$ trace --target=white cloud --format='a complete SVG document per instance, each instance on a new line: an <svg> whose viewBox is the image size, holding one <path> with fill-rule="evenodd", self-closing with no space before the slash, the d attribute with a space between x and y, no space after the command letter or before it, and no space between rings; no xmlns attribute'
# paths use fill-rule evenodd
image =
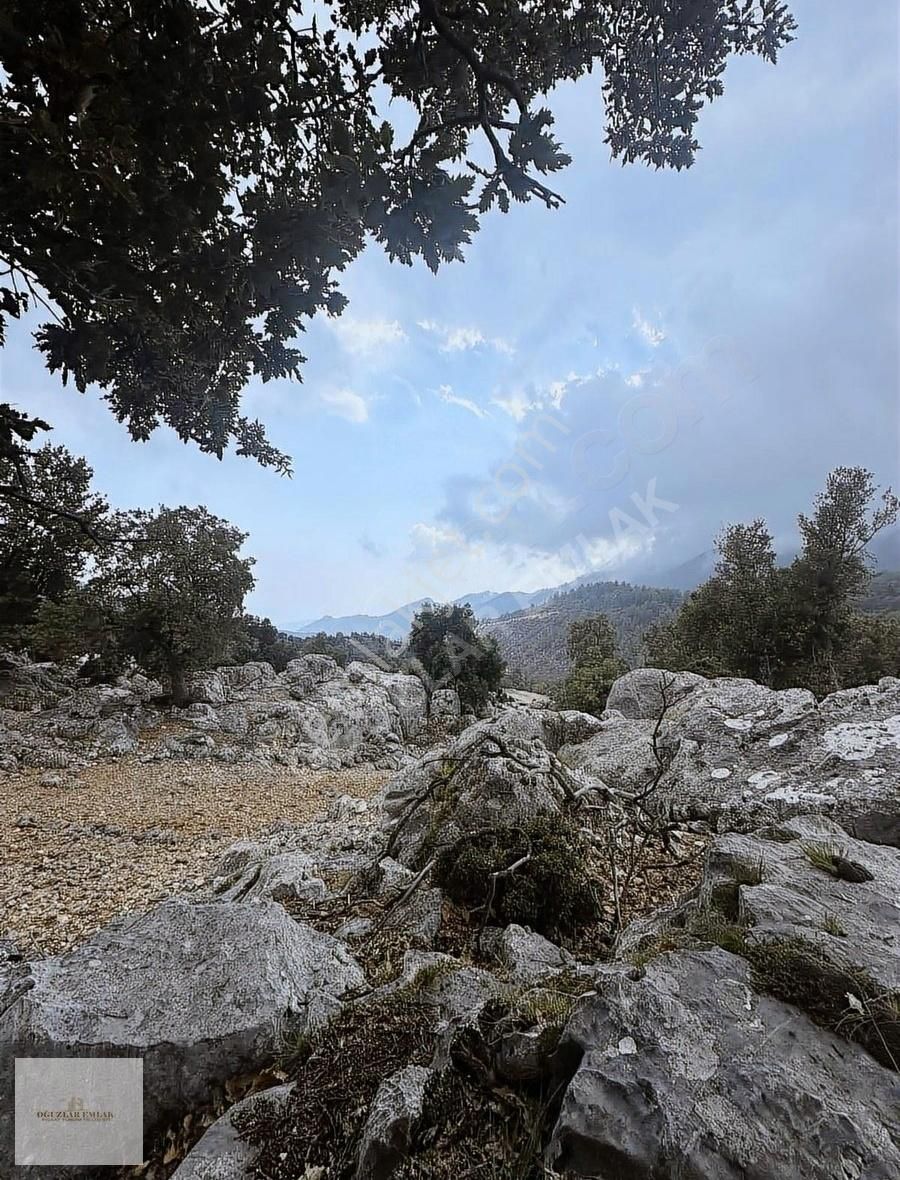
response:
<svg viewBox="0 0 900 1180"><path fill-rule="evenodd" d="M534 399L521 390L516 390L505 396L496 396L491 399L492 404L496 405L516 421L522 421L528 413L543 406L540 399Z"/></svg>
<svg viewBox="0 0 900 1180"><path fill-rule="evenodd" d="M631 538L580 537L557 551L549 551L529 545L468 539L454 527L443 523L418 522L409 530L412 547L407 566L410 576L405 593L411 598L429 597L436 601L449 601L464 594L491 587L529 592L569 581L583 574L596 571L598 578L606 577L622 561L632 556L641 546Z"/></svg>
<svg viewBox="0 0 900 1180"><path fill-rule="evenodd" d="M643 317L639 309L633 308L633 326L650 347L656 347L666 339L666 333L661 327L657 327Z"/></svg>
<svg viewBox="0 0 900 1180"><path fill-rule="evenodd" d="M439 399L445 403L458 406L466 410L475 416L482 419L489 416L483 408L470 399L456 395L450 385L441 385L436 392Z"/></svg>
<svg viewBox="0 0 900 1180"><path fill-rule="evenodd" d="M410 536L415 550L420 553L423 551L429 554L433 554L445 551L449 548L454 548L465 543L462 534L455 528L423 522L417 522L410 530Z"/></svg>
<svg viewBox="0 0 900 1180"><path fill-rule="evenodd" d="M549 408L560 409L566 394L569 390L590 380L590 375L582 375L570 370L565 379L553 381L547 385L536 389L532 386L529 390L515 389L509 392L504 391L496 393L490 401L495 405L519 423L530 413L537 411L545 411Z"/></svg>
<svg viewBox="0 0 900 1180"><path fill-rule="evenodd" d="M483 346L487 346L504 355L512 355L516 351L513 343L503 337L487 337L479 328L470 326L450 327L429 319L417 321L417 326L423 331L441 337L440 350L445 352L468 351Z"/></svg>
<svg viewBox="0 0 900 1180"><path fill-rule="evenodd" d="M321 395L321 400L332 413L350 422L359 423L367 421L369 417L369 406L365 399L357 393L351 390L342 388L324 391Z"/></svg>
<svg viewBox="0 0 900 1180"><path fill-rule="evenodd" d="M344 348L351 353L362 355L369 355L406 340L407 335L400 323L395 320L373 319L360 319L350 316L341 316L330 321L332 328Z"/></svg>

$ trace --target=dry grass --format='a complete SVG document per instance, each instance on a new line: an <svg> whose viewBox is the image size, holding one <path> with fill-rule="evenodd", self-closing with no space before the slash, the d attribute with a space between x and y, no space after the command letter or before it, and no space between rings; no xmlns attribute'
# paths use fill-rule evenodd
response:
<svg viewBox="0 0 900 1180"><path fill-rule="evenodd" d="M180 761L144 763L135 758L124 758L76 772L63 772L61 786L42 786L43 771L37 770L0 778L0 932L13 936L27 955L49 955L73 946L123 912L142 910L175 893L200 887L205 883L220 852L237 838L259 835L279 821L298 824L320 816L334 796L345 793L367 798L374 795L390 774L367 767L322 772L291 768ZM27 816L30 826L16 826Z"/></svg>

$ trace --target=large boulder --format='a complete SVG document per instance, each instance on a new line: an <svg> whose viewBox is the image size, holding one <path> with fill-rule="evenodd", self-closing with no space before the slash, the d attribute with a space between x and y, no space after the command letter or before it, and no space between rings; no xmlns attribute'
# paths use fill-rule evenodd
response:
<svg viewBox="0 0 900 1180"><path fill-rule="evenodd" d="M251 661L241 665L218 667L217 672L229 700L245 694L262 690L270 686L275 682L276 674L272 665L264 661Z"/></svg>
<svg viewBox="0 0 900 1180"><path fill-rule="evenodd" d="M602 721L593 735L587 740L564 746L560 752L560 758L568 766L595 776L612 788L629 791L638 791L647 783L658 767L652 746L653 721L639 719L633 720L614 715Z"/></svg>
<svg viewBox="0 0 900 1180"><path fill-rule="evenodd" d="M31 662L28 658L18 653L0 650L0 709L5 710L27 712L51 708L72 694L75 687L75 676L52 664Z"/></svg>
<svg viewBox="0 0 900 1180"><path fill-rule="evenodd" d="M342 670L333 658L317 654L310 654L290 661L278 678L281 683L287 686L292 696L302 699L320 685L342 676Z"/></svg>
<svg viewBox="0 0 900 1180"><path fill-rule="evenodd" d="M543 740L552 733L557 742L570 724L573 728L582 714L555 714L548 711L508 709L496 717L474 723L448 745L428 752L422 759L399 773L384 789L383 802L391 854L406 865L415 865L435 839L444 848L468 831L511 824L544 813L560 813L566 798L566 785L573 781Z"/></svg>
<svg viewBox="0 0 900 1180"><path fill-rule="evenodd" d="M146 914L116 920L82 946L62 956L30 963L28 988L0 1014L0 1120L5 1120L0 1158L11 1156L12 1060L17 1056L141 1055L144 1065L144 1125L148 1140L166 1124L210 1103L229 1078L260 1069L277 1051L279 1030L286 1021L297 1034L309 1033L329 1020L339 1011L341 995L364 982L364 974L340 941L293 921L274 902L249 905L221 902L194 904L175 899Z"/></svg>
<svg viewBox="0 0 900 1180"><path fill-rule="evenodd" d="M184 679L188 702L215 705L224 704L227 699L225 685L219 673L211 670L191 673Z"/></svg>
<svg viewBox="0 0 900 1180"><path fill-rule="evenodd" d="M425 724L428 708L427 692L423 683L418 677L401 673L386 672L369 663L353 662L347 666L347 675L351 682L369 684L381 690L396 710L400 723L399 736L406 739L416 736Z"/></svg>
<svg viewBox="0 0 900 1180"><path fill-rule="evenodd" d="M897 1074L877 1064L862 1048L817 1027L796 1009L754 991L747 962L716 947L712 950L668 953L650 962L641 976L624 968L607 968L595 997L581 1001L565 1029L557 1055L562 1077L571 1076L547 1156L555 1171L585 1177L649 1180L676 1175L682 1180L864 1180L894 1180L900 1173L900 1114Z"/></svg>
<svg viewBox="0 0 900 1180"><path fill-rule="evenodd" d="M706 683L704 677L688 672L673 673L651 668L637 668L617 679L612 686L606 704L608 710L617 711L630 720L655 720L659 715L665 702L671 705L682 698L699 684Z"/></svg>
<svg viewBox="0 0 900 1180"><path fill-rule="evenodd" d="M600 730L586 741L580 739L559 750L562 761L621 789L634 790L658 773L660 752L667 763L657 791L660 802L683 820L709 820L721 830L748 830L798 814L821 814L845 823L874 812L885 815L890 826L900 814L900 681L886 677L877 685L835 693L818 704L812 693L802 689L776 690L739 678L706 679L684 673L672 674L656 669L638 669L614 683ZM660 709L662 692L666 695L666 711Z"/></svg>

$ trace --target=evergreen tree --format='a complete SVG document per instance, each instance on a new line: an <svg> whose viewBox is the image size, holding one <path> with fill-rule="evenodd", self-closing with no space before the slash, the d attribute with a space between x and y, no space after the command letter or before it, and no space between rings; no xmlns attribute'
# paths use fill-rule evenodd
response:
<svg viewBox="0 0 900 1180"><path fill-rule="evenodd" d="M483 709L492 693L499 689L505 666L494 641L477 635L475 618L471 606L450 604L437 606L428 604L417 613L412 624L407 650L421 665L433 688L454 687L458 691L462 705L477 712Z"/></svg>

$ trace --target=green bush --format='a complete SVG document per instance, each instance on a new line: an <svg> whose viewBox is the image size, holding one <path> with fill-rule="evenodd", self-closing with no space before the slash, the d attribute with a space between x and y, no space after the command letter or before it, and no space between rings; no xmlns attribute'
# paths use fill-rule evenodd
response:
<svg viewBox="0 0 900 1180"><path fill-rule="evenodd" d="M502 826L464 836L439 854L434 869L434 880L452 900L477 910L490 905L489 919L525 925L541 933L569 932L597 918L599 911L598 888L587 872L587 847L578 832L563 817L542 815L513 826ZM524 857L529 858L510 875L493 878Z"/></svg>

